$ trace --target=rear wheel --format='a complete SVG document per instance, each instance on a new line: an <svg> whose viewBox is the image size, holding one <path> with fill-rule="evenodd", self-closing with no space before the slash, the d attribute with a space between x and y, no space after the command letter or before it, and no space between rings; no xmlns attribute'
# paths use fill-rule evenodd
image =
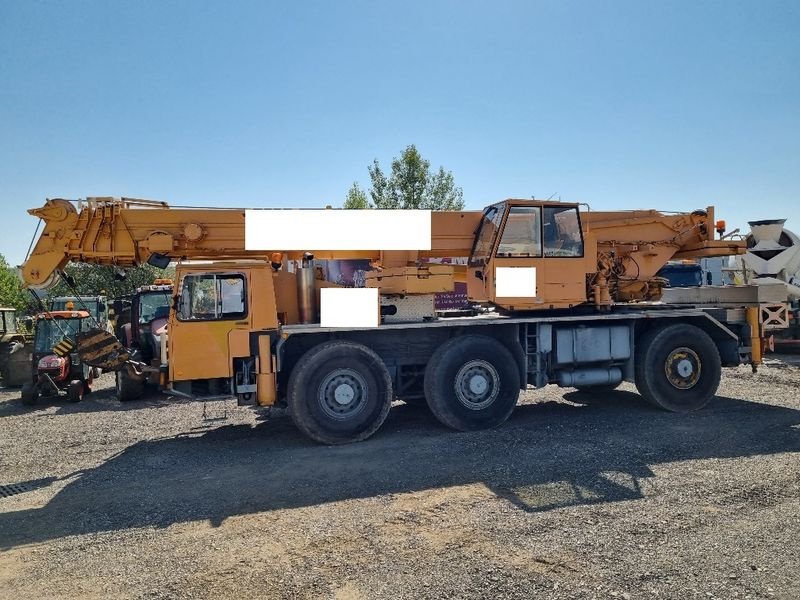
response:
<svg viewBox="0 0 800 600"><path fill-rule="evenodd" d="M68 384L67 391L67 398L69 402L79 402L83 398L85 390L85 385L83 381L79 380L73 380Z"/></svg>
<svg viewBox="0 0 800 600"><path fill-rule="evenodd" d="M116 391L117 399L122 402L134 400L138 399L143 395L145 382L142 378L131 376L125 368L116 372Z"/></svg>
<svg viewBox="0 0 800 600"><path fill-rule="evenodd" d="M363 440L375 433L387 417L392 401L392 385L389 373L380 357L368 347L350 341L332 341L313 348L300 358L292 371L288 382L287 397L290 414L297 427L312 439L325 444L339 444Z"/></svg>
<svg viewBox="0 0 800 600"><path fill-rule="evenodd" d="M510 351L497 340L486 336L468 335L454 338L438 348L429 361L425 375L425 393L429 407L438 420L447 426L460 431L478 430L497 426L508 418L516 405L520 390L520 378L516 362Z"/></svg>
<svg viewBox="0 0 800 600"><path fill-rule="evenodd" d="M721 362L716 345L706 332L695 326L681 323L649 331L636 340L635 382L640 394L649 402L663 409L674 412L687 412L701 409L715 396L721 377Z"/></svg>
<svg viewBox="0 0 800 600"><path fill-rule="evenodd" d="M30 382L26 382L22 387L21 392L21 400L23 404L29 406L34 405L37 401L39 397L39 393L38 389L34 384Z"/></svg>

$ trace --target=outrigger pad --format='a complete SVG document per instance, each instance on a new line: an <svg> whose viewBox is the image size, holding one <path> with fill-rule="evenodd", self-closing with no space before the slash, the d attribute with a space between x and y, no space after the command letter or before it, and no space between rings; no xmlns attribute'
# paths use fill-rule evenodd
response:
<svg viewBox="0 0 800 600"><path fill-rule="evenodd" d="M77 347L79 356L82 362L90 366L97 367L107 370L120 370L124 364L130 360L130 353L113 334L103 329L94 328L77 334Z"/></svg>

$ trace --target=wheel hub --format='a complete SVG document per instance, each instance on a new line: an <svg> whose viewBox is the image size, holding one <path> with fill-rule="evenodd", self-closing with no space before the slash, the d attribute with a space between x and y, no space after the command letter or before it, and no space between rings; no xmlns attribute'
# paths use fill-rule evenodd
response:
<svg viewBox="0 0 800 600"><path fill-rule="evenodd" d="M689 389L695 386L699 380L702 368L701 362L697 353L689 347L680 347L670 352L665 362L665 372L667 379L672 386L678 389Z"/></svg>
<svg viewBox="0 0 800 600"><path fill-rule="evenodd" d="M334 393L334 397L335 401L341 405L346 405L350 403L355 397L355 390L350 384L346 383L342 383L336 387Z"/></svg>
<svg viewBox="0 0 800 600"><path fill-rule="evenodd" d="M463 365L456 374L455 381L455 388L456 396L460 403L471 410L481 410L486 408L496 400L500 390L500 379L495 367L485 360L472 360Z"/></svg>
<svg viewBox="0 0 800 600"><path fill-rule="evenodd" d="M365 406L368 393L368 386L361 374L352 369L343 368L334 370L325 377L318 388L318 402L320 407L327 416L337 420L342 420L351 418L362 411Z"/></svg>

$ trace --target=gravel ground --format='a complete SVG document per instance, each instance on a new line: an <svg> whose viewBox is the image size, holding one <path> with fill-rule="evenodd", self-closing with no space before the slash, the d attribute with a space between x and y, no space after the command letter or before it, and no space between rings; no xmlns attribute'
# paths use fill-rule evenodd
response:
<svg viewBox="0 0 800 600"><path fill-rule="evenodd" d="M496 430L457 434L440 427L426 410L397 403L381 431L367 442L340 447L321 447L300 436L284 412L261 413L220 400L204 404L157 398L121 405L113 400L110 375L79 405L51 399L31 409L22 406L15 391L0 391L0 485L24 484L28 491L0 499L0 597L5 598L378 598L800 598L800 367L774 360L754 376L748 369L726 370L718 396L707 409L688 416L660 412L644 404L629 385L594 402L556 387L528 393L510 421Z"/></svg>

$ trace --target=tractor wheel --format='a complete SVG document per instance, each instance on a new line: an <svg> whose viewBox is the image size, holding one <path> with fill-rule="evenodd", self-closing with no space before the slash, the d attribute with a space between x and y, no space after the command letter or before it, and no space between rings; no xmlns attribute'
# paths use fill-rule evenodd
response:
<svg viewBox="0 0 800 600"><path fill-rule="evenodd" d="M74 403L79 402L83 398L85 389L84 382L80 380L73 380L68 384L67 391L67 397L68 401Z"/></svg>
<svg viewBox="0 0 800 600"><path fill-rule="evenodd" d="M469 431L494 427L506 421L516 405L520 391L520 377L516 362L510 351L497 340L489 337L477 335L466 335L449 340L437 349L427 365L425 376L425 394L430 409L441 423L456 430Z"/></svg>
<svg viewBox="0 0 800 600"><path fill-rule="evenodd" d="M35 384L31 382L27 382L22 386L21 393L21 400L24 405L30 406L34 405L37 401L39 397L39 391Z"/></svg>
<svg viewBox="0 0 800 600"><path fill-rule="evenodd" d="M695 326L681 323L651 330L636 340L635 371L635 383L640 394L649 402L660 408L673 412L689 412L703 408L715 396L721 377L721 360L716 346L707 333Z"/></svg>
<svg viewBox="0 0 800 600"><path fill-rule="evenodd" d="M312 439L325 444L340 444L363 440L375 433L385 420L392 402L392 383L389 373L380 357L368 347L350 341L330 341L322 344L306 352L295 365L288 381L287 398L290 414L297 427Z"/></svg>
<svg viewBox="0 0 800 600"><path fill-rule="evenodd" d="M9 387L11 379L10 366L10 360L11 350L13 346L13 343L4 342L0 344L0 378L2 378L4 387Z"/></svg>
<svg viewBox="0 0 800 600"><path fill-rule="evenodd" d="M138 377L132 376L124 369L116 372L116 396L119 401L124 402L138 399L143 395L144 391L145 383L143 379Z"/></svg>

